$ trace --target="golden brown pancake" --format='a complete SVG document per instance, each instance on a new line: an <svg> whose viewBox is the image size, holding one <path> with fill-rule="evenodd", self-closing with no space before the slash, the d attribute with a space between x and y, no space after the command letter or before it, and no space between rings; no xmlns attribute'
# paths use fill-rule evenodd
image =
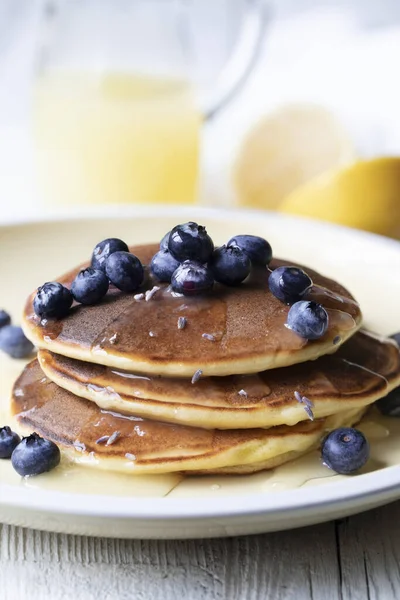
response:
<svg viewBox="0 0 400 600"><path fill-rule="evenodd" d="M220 470L224 472L250 472L276 465L298 456L317 445L326 430L338 424L350 425L359 420L363 410L347 411L342 415L314 421L306 421L291 427L284 426L267 429L235 430L224 431L203 429L163 423L101 410L92 402L80 398L49 381L44 375L36 359L28 365L15 383L12 400L12 411L23 428L35 432L59 444L75 460L93 467L133 473L155 473L185 471L192 472ZM106 445L112 435L114 442Z"/></svg>
<svg viewBox="0 0 400 600"><path fill-rule="evenodd" d="M308 418L304 405L296 399L295 392L308 398L313 404L313 413L316 419L349 409L365 406L384 396L400 383L400 354L397 344L392 340L359 331L334 353L309 362L250 375L202 378L195 384L186 379L148 376L119 371L109 367L74 360L43 350L38 353L39 362L46 376L57 384L79 396L93 401L101 408L148 418L206 428L230 429L239 428L266 427L285 424L292 425Z"/></svg>
<svg viewBox="0 0 400 600"><path fill-rule="evenodd" d="M257 268L240 287L228 287L217 284L208 295L192 297L174 297L168 286L159 284L161 288L148 302L144 300L136 301L133 294L125 294L112 287L103 301L94 306L75 305L68 316L60 320L42 321L34 314L32 303L35 293L31 295L26 304L23 325L26 334L38 348L47 349L64 356L134 372L176 377L191 377L200 369L204 376L256 373L265 370L315 359L322 355L333 352L358 329L361 323L360 308L347 290L337 283L305 268L315 283L307 298L321 302L329 313L329 329L320 340L306 341L285 326L289 307L274 297L268 289L269 270ZM159 246L148 245L131 248L144 264L148 264ZM79 269L75 269L58 280L69 287ZM150 289L157 283L148 275L139 293ZM178 317L186 317L188 323L184 329L177 329ZM276 259L270 265L272 269L291 262Z"/></svg>

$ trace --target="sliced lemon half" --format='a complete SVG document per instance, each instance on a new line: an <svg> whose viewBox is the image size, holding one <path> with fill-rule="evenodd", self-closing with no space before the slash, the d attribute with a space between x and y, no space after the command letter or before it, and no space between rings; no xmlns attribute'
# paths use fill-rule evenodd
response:
<svg viewBox="0 0 400 600"><path fill-rule="evenodd" d="M298 104L285 106L263 118L253 126L243 141L233 168L233 181L239 205L258 208L274 209L290 192L309 180L329 169L351 163L355 158L355 150L349 135L338 121L328 110L318 106Z"/></svg>

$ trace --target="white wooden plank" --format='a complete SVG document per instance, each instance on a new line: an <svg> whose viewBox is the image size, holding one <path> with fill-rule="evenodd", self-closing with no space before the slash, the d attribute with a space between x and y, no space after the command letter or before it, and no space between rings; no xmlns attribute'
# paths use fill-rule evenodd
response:
<svg viewBox="0 0 400 600"><path fill-rule="evenodd" d="M68 596L78 600L149 598L156 600L175 600L181 596L190 600L217 599L242 600L271 599L306 600L328 597L332 600L339 598L339 578L336 560L335 534L333 525L329 524L301 530L257 536L216 540L182 541L146 541L112 540L52 534L5 526L1 530L0 559L2 566L0 573L1 600L20 600L34 588L36 600L46 599L63 600Z"/></svg>
<svg viewBox="0 0 400 600"><path fill-rule="evenodd" d="M146 598L168 600L183 597L195 600L206 598L303 600L307 599L388 600L400 598L400 502L344 521L293 531L257 536L217 540L162 542L102 539L52 534L5 526L1 527L0 546L0 585L2 600L19 600L35 589L35 600L51 598L63 600L67 595L79 600L106 598Z"/></svg>
<svg viewBox="0 0 400 600"><path fill-rule="evenodd" d="M341 566L343 600L397 600L400 596L400 501L388 506L347 519L338 525L339 550Z"/></svg>

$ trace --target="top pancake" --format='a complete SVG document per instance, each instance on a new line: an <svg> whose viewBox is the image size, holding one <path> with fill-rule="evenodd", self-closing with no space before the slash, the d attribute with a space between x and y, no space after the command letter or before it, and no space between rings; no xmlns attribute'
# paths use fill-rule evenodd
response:
<svg viewBox="0 0 400 600"><path fill-rule="evenodd" d="M173 296L167 285L159 284L147 273L144 283L138 293L150 289L157 284L162 288L148 301L136 301L132 294L125 294L111 287L103 301L93 306L75 305L66 318L50 321L42 321L34 314L32 302L36 291L28 298L23 319L24 331L36 346L69 357L134 372L177 377L191 377L198 369L206 376L256 373L265 370L315 359L322 355L333 352L361 326L361 310L347 290L337 283L320 275L311 269L304 267L315 283L307 298L321 302L329 314L329 327L324 337L314 341L307 341L285 327L289 307L273 296L268 289L268 269L254 269L245 282L238 287L228 287L217 284L209 294L195 297ZM145 265L159 248L155 244L130 248ZM58 280L66 286L70 286L81 265ZM274 259L269 268L296 263ZM185 329L178 329L177 322L181 316L188 320ZM202 337L203 333L212 335L214 341Z"/></svg>

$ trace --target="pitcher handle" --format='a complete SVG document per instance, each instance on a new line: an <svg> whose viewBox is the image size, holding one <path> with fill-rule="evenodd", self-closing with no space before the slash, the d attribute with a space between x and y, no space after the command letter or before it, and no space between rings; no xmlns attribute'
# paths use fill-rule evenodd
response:
<svg viewBox="0 0 400 600"><path fill-rule="evenodd" d="M203 111L204 119L209 120L213 118L217 113L229 103L242 87L247 80L253 69L259 56L269 14L265 0L248 0L248 7L238 40L232 54L219 76L213 91L210 96L206 101Z"/></svg>

